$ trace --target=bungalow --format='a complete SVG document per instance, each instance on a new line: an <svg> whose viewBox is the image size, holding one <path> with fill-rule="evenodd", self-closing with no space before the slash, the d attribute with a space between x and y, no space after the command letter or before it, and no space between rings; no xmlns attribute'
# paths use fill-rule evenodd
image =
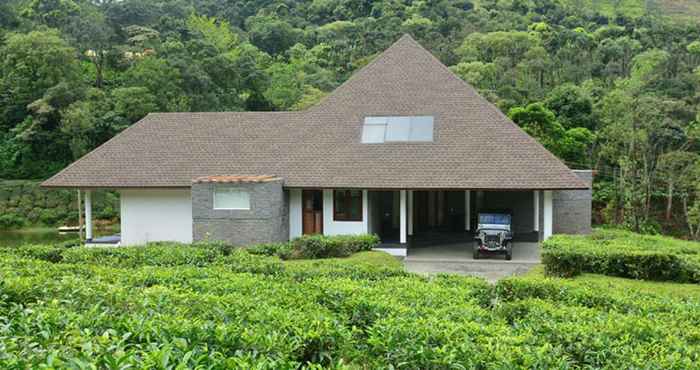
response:
<svg viewBox="0 0 700 370"><path fill-rule="evenodd" d="M480 210L507 209L512 214L514 233L523 240L539 241L555 233L589 233L591 225L591 171L572 171L451 71L407 34L314 107L297 112L156 113L149 115L43 183L44 187L84 189L89 240L91 236L91 189L117 189L121 195L121 245L132 245L155 241L223 240L239 245L287 240L305 234L345 234L376 233L397 254L405 254L407 244L468 237Z"/></svg>

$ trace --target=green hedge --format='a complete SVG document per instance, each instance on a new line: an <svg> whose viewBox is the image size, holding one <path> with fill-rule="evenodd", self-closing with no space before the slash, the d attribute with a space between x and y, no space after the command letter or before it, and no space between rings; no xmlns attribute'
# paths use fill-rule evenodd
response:
<svg viewBox="0 0 700 370"><path fill-rule="evenodd" d="M194 266L200 267L213 266L222 266L233 272L245 272L288 276L298 281L323 276L327 277L359 279L381 279L394 276L406 276L402 266L394 258L379 252L364 252L372 254L367 258L361 253L351 258L328 259L321 263L313 260L300 260L285 266L281 260L274 254L279 251L278 247L289 244L270 244L260 245L249 248L234 248L223 243L204 243L186 244L170 242L160 242L144 246L124 247L72 248L72 244L42 245L31 245L9 248L0 248L0 255L41 260L56 263L64 263L80 265L95 265L122 268ZM346 241L354 238L337 238ZM356 240L368 240L364 236ZM257 252L264 255L256 255L250 252ZM268 256L261 252L272 254Z"/></svg>
<svg viewBox="0 0 700 370"><path fill-rule="evenodd" d="M357 252L370 250L379 243L379 238L375 235L339 235L335 236L313 235L307 235L295 239L291 242L294 253L298 254L298 258L322 258L345 257Z"/></svg>
<svg viewBox="0 0 700 370"><path fill-rule="evenodd" d="M250 253L260 255L276 256L283 259L309 259L328 258L347 257L355 253L363 251L368 251L375 247L380 241L377 235L363 234L365 235L337 235L333 236L315 235L306 235L295 239L287 243L269 243L250 246L246 248Z"/></svg>
<svg viewBox="0 0 700 370"><path fill-rule="evenodd" d="M551 276L572 277L585 272L648 280L687 282L700 283L700 243L684 241L667 237L642 235L616 230L596 230L591 236L582 236L555 235L542 244L543 249L542 258L546 274Z"/></svg>

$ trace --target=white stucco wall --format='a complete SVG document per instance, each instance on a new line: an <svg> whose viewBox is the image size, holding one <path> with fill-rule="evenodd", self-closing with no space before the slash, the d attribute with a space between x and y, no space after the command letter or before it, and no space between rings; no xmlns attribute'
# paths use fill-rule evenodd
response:
<svg viewBox="0 0 700 370"><path fill-rule="evenodd" d="M192 213L191 194L189 189L132 189L120 191L121 213L121 245L136 245L156 241L167 241L192 242Z"/></svg>
<svg viewBox="0 0 700 370"><path fill-rule="evenodd" d="M289 194L289 221L290 225L289 226L290 240L302 235L303 226L302 223L302 189L291 189Z"/></svg>
<svg viewBox="0 0 700 370"><path fill-rule="evenodd" d="M324 235L355 234L362 234L368 232L368 191L363 189L363 221L356 222L346 221L333 221L333 190L327 189L323 191L323 201Z"/></svg>

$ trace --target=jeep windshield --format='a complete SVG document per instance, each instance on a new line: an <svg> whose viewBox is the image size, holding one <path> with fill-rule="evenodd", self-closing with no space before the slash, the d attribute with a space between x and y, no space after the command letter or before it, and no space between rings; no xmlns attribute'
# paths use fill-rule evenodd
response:
<svg viewBox="0 0 700 370"><path fill-rule="evenodd" d="M511 228L511 214L491 213L480 213L478 217L479 219L478 225L478 229L483 230L504 230L509 232Z"/></svg>
<svg viewBox="0 0 700 370"><path fill-rule="evenodd" d="M508 214L497 214L490 213L486 214L479 214L479 224L496 225L505 225L509 226L511 223L511 216Z"/></svg>

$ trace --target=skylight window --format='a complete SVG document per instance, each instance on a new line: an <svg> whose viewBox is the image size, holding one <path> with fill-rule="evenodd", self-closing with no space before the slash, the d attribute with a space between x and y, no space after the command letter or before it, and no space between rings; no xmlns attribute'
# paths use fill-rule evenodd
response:
<svg viewBox="0 0 700 370"><path fill-rule="evenodd" d="M366 117L364 123L362 135L362 143L406 142L433 142L433 134L434 118L430 116L390 116L388 117Z"/></svg>

